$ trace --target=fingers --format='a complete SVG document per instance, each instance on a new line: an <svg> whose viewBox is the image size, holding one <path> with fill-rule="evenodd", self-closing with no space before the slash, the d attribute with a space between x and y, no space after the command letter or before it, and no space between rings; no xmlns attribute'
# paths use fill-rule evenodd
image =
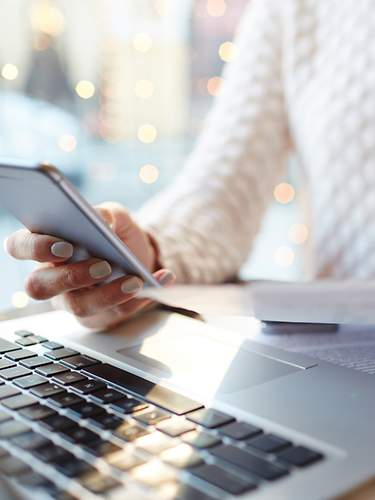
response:
<svg viewBox="0 0 375 500"><path fill-rule="evenodd" d="M90 259L88 260L64 265L44 267L39 268L30 274L26 282L25 287L28 294L33 298L37 300L45 300L60 294L97 284L110 276L112 272L111 266L108 262L97 259Z"/></svg>
<svg viewBox="0 0 375 500"><path fill-rule="evenodd" d="M117 279L107 284L103 284L102 286L88 289L84 289L75 291L65 294L64 299L64 308L78 317L85 317L92 316L109 308L112 308L123 303L127 302L134 297L143 288L143 281L139 278L134 276L130 277Z"/></svg>
<svg viewBox="0 0 375 500"><path fill-rule="evenodd" d="M119 237L125 240L129 236L129 232L131 232L135 225L134 221L129 213L121 204L114 202L105 202L95 207L101 216Z"/></svg>
<svg viewBox="0 0 375 500"><path fill-rule="evenodd" d="M25 229L21 229L10 236L5 242L5 249L14 258L22 260L33 260L39 262L62 262L72 257L74 248L73 245L60 239L51 236L32 233Z"/></svg>

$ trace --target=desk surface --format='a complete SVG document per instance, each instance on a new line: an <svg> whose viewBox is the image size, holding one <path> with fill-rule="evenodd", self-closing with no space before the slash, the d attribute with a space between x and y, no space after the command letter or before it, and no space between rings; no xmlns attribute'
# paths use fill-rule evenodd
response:
<svg viewBox="0 0 375 500"><path fill-rule="evenodd" d="M1 312L0 313L0 321L22 317L34 314L37 314L49 311L52 309L50 304L48 302L33 304L25 308L21 309L13 309ZM374 474L374 478L365 484L338 498L338 500L374 500L375 496L375 472Z"/></svg>

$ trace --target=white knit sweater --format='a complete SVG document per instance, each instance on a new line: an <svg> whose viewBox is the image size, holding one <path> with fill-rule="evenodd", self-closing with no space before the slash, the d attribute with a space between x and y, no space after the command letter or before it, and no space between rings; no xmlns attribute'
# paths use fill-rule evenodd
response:
<svg viewBox="0 0 375 500"><path fill-rule="evenodd" d="M224 88L209 116L203 133L184 170L174 183L145 205L139 215L141 223L154 234L160 246L162 263L176 272L180 282L219 282L235 274L248 255L274 187L284 170L286 157L292 148L297 154L306 176L311 208L312 232L315 259L314 272L317 277L354 278L367 279L375 276L375 0L251 0L237 36L238 57L226 67Z"/></svg>

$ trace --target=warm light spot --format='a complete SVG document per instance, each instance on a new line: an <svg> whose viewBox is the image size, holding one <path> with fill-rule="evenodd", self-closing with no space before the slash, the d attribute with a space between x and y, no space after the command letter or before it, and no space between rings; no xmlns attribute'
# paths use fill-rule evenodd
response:
<svg viewBox="0 0 375 500"><path fill-rule="evenodd" d="M57 8L53 6L47 1L39 1L34 6L31 11L30 17L31 25L34 31L42 32L51 36L56 36L60 34L64 29L64 23L65 25L64 17L61 12Z"/></svg>
<svg viewBox="0 0 375 500"><path fill-rule="evenodd" d="M155 11L158 15L162 17L167 15L168 14L169 6L169 0L154 0L154 7Z"/></svg>
<svg viewBox="0 0 375 500"><path fill-rule="evenodd" d="M226 2L223 0L207 0L207 4L206 9L208 14L213 17L220 17L224 15L226 11L227 5L226 7Z"/></svg>
<svg viewBox="0 0 375 500"><path fill-rule="evenodd" d="M140 80L136 82L135 88L135 92L136 96L143 99L147 99L153 96L154 92L154 85L151 81L147 80Z"/></svg>
<svg viewBox="0 0 375 500"><path fill-rule="evenodd" d="M277 185L274 190L274 197L276 201L282 204L286 204L291 202L294 199L295 195L295 191L293 187L293 186L288 183L283 182Z"/></svg>
<svg viewBox="0 0 375 500"><path fill-rule="evenodd" d="M218 52L221 59L226 62L230 62L234 60L236 56L237 50L237 49L234 43L230 42L225 42L220 45L219 50Z"/></svg>
<svg viewBox="0 0 375 500"><path fill-rule="evenodd" d="M150 35L146 33L139 33L134 36L133 41L134 48L138 51L144 53L149 51L152 47L153 43L152 39Z"/></svg>
<svg viewBox="0 0 375 500"><path fill-rule="evenodd" d="M215 77L210 78L207 83L207 90L209 94L213 96L217 96L220 94L221 86L224 80L220 77L215 76Z"/></svg>
<svg viewBox="0 0 375 500"><path fill-rule="evenodd" d="M309 234L308 228L305 224L297 223L298 224L293 224L290 228L288 233L290 241L296 244L302 244L306 242L308 238Z"/></svg>
<svg viewBox="0 0 375 500"><path fill-rule="evenodd" d="M65 152L71 152L75 150L77 145L77 141L75 137L73 135L69 134L64 134L59 138L58 143L59 148Z"/></svg>
<svg viewBox="0 0 375 500"><path fill-rule="evenodd" d="M157 131L155 127L150 124L146 124L139 127L137 135L139 140L144 143L150 143L154 142L157 136Z"/></svg>
<svg viewBox="0 0 375 500"><path fill-rule="evenodd" d="M75 88L77 95L83 99L88 99L92 97L95 93L95 88L94 84L90 81L86 80L82 80L77 83L77 84Z"/></svg>
<svg viewBox="0 0 375 500"><path fill-rule="evenodd" d="M140 178L142 182L149 184L156 182L159 176L159 171L157 167L151 164L146 164L140 168L139 175Z"/></svg>
<svg viewBox="0 0 375 500"><path fill-rule="evenodd" d="M27 294L25 292L21 291L16 291L12 296L12 305L17 308L22 308L27 306L29 302L29 298Z"/></svg>
<svg viewBox="0 0 375 500"><path fill-rule="evenodd" d="M17 66L11 63L7 63L2 67L1 74L4 79L9 80L15 80L17 77L19 72Z"/></svg>
<svg viewBox="0 0 375 500"><path fill-rule="evenodd" d="M274 258L275 262L281 267L288 267L292 265L294 261L295 256L294 252L290 247L286 246L281 246L275 251Z"/></svg>

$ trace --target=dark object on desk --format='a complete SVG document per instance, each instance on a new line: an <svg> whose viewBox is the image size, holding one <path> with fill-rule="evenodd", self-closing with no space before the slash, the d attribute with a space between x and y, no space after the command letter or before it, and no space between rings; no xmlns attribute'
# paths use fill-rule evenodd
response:
<svg viewBox="0 0 375 500"><path fill-rule="evenodd" d="M282 322L274 321L262 321L262 332L271 334L298 333L331 333L339 331L339 324L311 323Z"/></svg>

